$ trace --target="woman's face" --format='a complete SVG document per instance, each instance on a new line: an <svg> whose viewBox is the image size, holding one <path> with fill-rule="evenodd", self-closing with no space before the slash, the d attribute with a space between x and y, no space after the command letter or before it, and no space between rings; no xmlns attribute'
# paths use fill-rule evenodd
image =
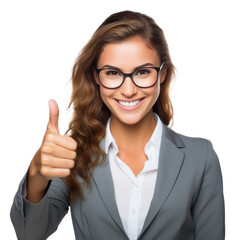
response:
<svg viewBox="0 0 235 240"><path fill-rule="evenodd" d="M152 108L158 97L160 92L160 83L164 81L164 75L166 74L161 73L156 84L149 88L139 88L133 83L130 77L126 77L124 82L118 89L108 89L102 86L99 81L96 72L95 74L96 83L100 85L100 94L103 101L109 109L111 113L111 118L122 122L129 125L132 124L136 124L150 114L152 114ZM152 49L147 46L144 40L139 37L135 37L119 42L106 44L99 58L97 66L98 69L104 68L107 65L117 68L124 73L129 73L133 72L135 68L145 64L148 66L160 67L160 59L155 49Z"/></svg>

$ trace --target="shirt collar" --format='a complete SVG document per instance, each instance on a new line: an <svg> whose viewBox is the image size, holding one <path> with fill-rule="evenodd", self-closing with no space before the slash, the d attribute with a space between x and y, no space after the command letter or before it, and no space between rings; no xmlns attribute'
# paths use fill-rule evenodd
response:
<svg viewBox="0 0 235 240"><path fill-rule="evenodd" d="M149 141L146 145L145 148L145 152L148 157L149 161L146 161L145 164L145 170L153 170L158 169L159 155L161 142L162 134L162 123L159 117L155 112L154 115L156 122L156 126L152 135Z"/></svg>
<svg viewBox="0 0 235 240"><path fill-rule="evenodd" d="M145 149L146 154L149 156L148 152L152 151L151 144L153 147L155 152L159 153L162 134L162 122L159 117L155 112L154 115L156 122L156 126L152 135L148 143L146 144ZM105 145L105 151L107 155L108 153L111 143L114 148L116 152L118 152L118 148L115 140L111 133L110 128L110 119L112 118L109 118L106 126Z"/></svg>
<svg viewBox="0 0 235 240"><path fill-rule="evenodd" d="M152 135L148 143L146 144L145 149L146 150L151 143L158 151L160 148L161 139L162 133L162 123L159 117L155 112L154 115L156 122L156 126Z"/></svg>
<svg viewBox="0 0 235 240"><path fill-rule="evenodd" d="M118 148L115 140L111 133L110 128L110 124L111 116L108 120L106 127L105 143L105 153L108 154L109 148L111 144L112 144L116 151L118 151Z"/></svg>

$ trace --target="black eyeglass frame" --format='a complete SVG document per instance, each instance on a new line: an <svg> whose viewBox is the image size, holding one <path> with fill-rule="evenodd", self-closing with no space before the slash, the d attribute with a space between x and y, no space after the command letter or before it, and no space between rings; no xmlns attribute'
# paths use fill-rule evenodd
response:
<svg viewBox="0 0 235 240"><path fill-rule="evenodd" d="M157 78L156 80L151 86L145 87L138 86L134 81L132 76L137 70L138 72L138 69L133 71L132 73L124 73L120 70L119 69L114 67L106 68L96 69L96 73L97 71L99 81L104 88L109 89L116 89L120 87L121 87L124 82L126 78L126 77L130 77L135 86L139 87L140 88L149 88L155 85L158 80L159 74L159 73L163 67L165 63L163 62L160 67L143 67L144 69L147 68L152 68L156 70L157 72ZM106 69L111 69L119 71L123 76L123 79L121 83L118 87L113 88L107 87L104 85L102 83L100 79L99 73L103 70L105 70Z"/></svg>

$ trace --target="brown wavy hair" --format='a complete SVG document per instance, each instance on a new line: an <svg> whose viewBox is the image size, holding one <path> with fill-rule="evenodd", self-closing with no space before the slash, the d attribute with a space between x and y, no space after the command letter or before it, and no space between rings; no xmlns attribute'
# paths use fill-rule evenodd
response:
<svg viewBox="0 0 235 240"><path fill-rule="evenodd" d="M129 11L122 11L111 15L100 25L75 61L73 68L71 80L72 80L72 95L69 107L73 107L73 117L71 121L67 133L78 143L77 156L75 160L75 166L72 170L70 176L65 179L70 189L72 199L76 196L83 198L83 193L81 185L84 183L89 187L91 174L95 166L104 161L106 157L105 152L98 146L105 135L105 129L107 121L110 116L110 111L103 102L100 95L99 88L94 79L94 71L96 68L99 57L103 49L106 44L121 41L135 36L139 36L147 43L149 47L156 50L160 58L161 63L165 63L167 70L165 79L161 86L160 94L156 102L153 107L153 111L158 114L163 123L167 125L173 120L173 109L171 101L169 97L169 88L174 75L174 67L171 60L166 40L162 29L157 25L153 19L146 15L141 13ZM80 180L78 181L77 176Z"/></svg>

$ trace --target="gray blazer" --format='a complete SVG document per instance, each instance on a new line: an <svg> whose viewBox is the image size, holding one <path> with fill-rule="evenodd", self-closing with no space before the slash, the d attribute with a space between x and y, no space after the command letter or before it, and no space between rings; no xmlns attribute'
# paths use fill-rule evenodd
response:
<svg viewBox="0 0 235 240"><path fill-rule="evenodd" d="M142 230L138 239L144 240L223 240L225 232L224 220L224 204L221 172L218 158L209 141L204 139L187 137L176 133L163 124L163 130L159 161L158 175L153 198ZM23 240L40 240L45 239L56 230L60 222L70 207L76 239L94 240L127 240L128 238L125 232L120 218L115 199L113 183L108 159L102 164L95 168L92 177L92 188L90 191L84 186L85 200L78 199L73 203L69 204L69 190L66 184L60 179L53 179L50 183L49 187L45 196L39 204L32 204L23 197L22 190L26 177L24 177L15 196L11 211L11 217L18 239ZM100 146L104 148L104 141L102 141Z"/></svg>

